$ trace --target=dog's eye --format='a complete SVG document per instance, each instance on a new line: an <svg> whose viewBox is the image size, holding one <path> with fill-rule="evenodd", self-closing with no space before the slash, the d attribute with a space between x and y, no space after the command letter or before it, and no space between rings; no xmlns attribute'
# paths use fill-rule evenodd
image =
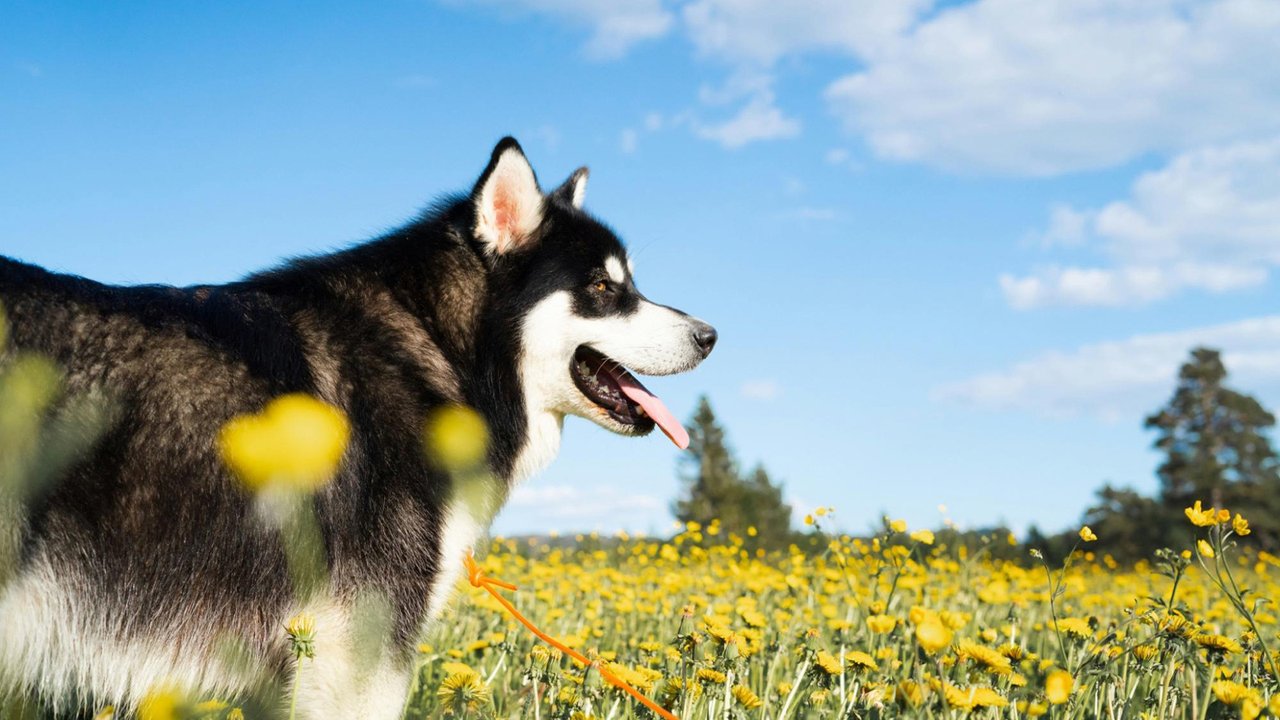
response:
<svg viewBox="0 0 1280 720"><path fill-rule="evenodd" d="M609 287L608 282L601 280L603 281L598 281L593 284L593 289L598 292L602 293L608 291Z"/></svg>

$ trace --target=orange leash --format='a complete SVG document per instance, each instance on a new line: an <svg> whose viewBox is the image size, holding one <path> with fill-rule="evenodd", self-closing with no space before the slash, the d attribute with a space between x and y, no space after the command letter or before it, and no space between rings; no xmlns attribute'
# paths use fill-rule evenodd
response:
<svg viewBox="0 0 1280 720"><path fill-rule="evenodd" d="M486 576L475 561L472 552L468 551L464 559L469 581L472 586L484 589L500 603L512 616L541 640L587 666L592 666L593 663L580 653L565 645L543 632L522 615L496 588L513 591L519 590L516 585ZM609 671L604 665L596 663L594 665L601 677L616 687L626 692L665 720L679 720L676 716L662 708L626 682Z"/></svg>

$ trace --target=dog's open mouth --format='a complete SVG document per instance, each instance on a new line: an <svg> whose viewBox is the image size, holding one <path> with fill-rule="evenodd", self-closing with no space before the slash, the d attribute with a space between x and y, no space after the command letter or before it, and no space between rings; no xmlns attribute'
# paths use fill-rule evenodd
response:
<svg viewBox="0 0 1280 720"><path fill-rule="evenodd" d="M650 392L620 363L584 345L578 348L571 363L570 373L578 389L592 402L601 408L616 422L635 427L642 432L648 432L655 424L681 449L687 448L689 443L687 431L658 398Z"/></svg>

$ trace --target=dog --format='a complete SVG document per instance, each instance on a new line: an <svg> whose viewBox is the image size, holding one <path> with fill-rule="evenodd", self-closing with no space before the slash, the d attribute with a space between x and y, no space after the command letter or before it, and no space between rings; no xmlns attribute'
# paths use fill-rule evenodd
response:
<svg viewBox="0 0 1280 720"><path fill-rule="evenodd" d="M109 422L46 489L24 502L7 504L0 524L19 549L15 568L0 592L0 673L7 684L72 713L109 701L127 710L159 686L230 700L252 696L264 676L287 688L293 660L281 626L298 612L315 617L315 659L308 663L297 710L303 718L398 719L410 687L415 641L443 608L459 576L463 554L481 537L512 487L545 467L558 452L564 417L575 415L621 435L645 436L658 426L681 446L688 436L666 407L633 376L688 372L709 355L718 337L711 325L641 295L623 244L609 228L582 209L588 171L583 167L545 195L519 143L508 137L498 143L471 193L443 199L406 226L342 251L298 259L227 285L114 287L0 257L0 304L9 315L9 340L0 363L27 352L44 355L61 366L63 398L107 398ZM292 587L281 531L269 525L221 460L215 440L222 425L287 393L306 393L343 411L350 423L350 439L334 479L310 500L327 560L324 591L303 596ZM487 469L478 491L431 462L423 451L423 428L433 410L457 404L472 408L488 426ZM357 607L372 591L386 611L386 646L363 672L354 654Z"/></svg>

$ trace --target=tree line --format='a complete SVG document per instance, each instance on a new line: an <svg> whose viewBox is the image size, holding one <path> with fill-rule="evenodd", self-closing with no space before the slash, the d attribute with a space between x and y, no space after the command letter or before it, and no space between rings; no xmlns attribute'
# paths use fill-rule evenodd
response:
<svg viewBox="0 0 1280 720"><path fill-rule="evenodd" d="M1253 532L1241 541L1272 552L1280 552L1280 461L1268 435L1277 420L1256 398L1227 386L1228 373L1218 350L1197 346L1180 369L1170 401L1145 419L1145 427L1155 433L1154 448L1161 453L1157 493L1149 496L1133 488L1107 484L1097 491L1095 503L1086 510L1081 521L1092 528L1099 539L1089 547L1125 562L1149 557L1159 548L1186 548L1191 530L1183 511L1199 500L1206 506L1226 508L1247 518ZM751 548L779 549L799 540L792 521L792 509L784 500L782 484L775 482L761 464L743 473L727 443L726 432L704 396L689 422L690 452L680 460L681 496L671 506L676 519L706 526L715 521L723 531L717 538L737 534ZM975 545L985 543L993 554L1012 557L1020 554L1007 543L992 542L992 538L1009 536L1006 528L988 528L969 532L947 531L938 540ZM1037 547L1050 557L1063 557L1076 543L1076 530L1048 536L1033 526L1023 542Z"/></svg>

